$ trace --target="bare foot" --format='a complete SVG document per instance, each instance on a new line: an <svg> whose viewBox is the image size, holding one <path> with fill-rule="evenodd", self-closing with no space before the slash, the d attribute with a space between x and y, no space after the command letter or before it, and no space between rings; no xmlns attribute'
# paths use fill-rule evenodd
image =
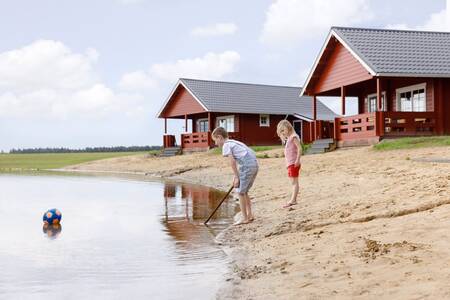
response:
<svg viewBox="0 0 450 300"><path fill-rule="evenodd" d="M281 207L285 208L288 208L297 204L297 202L289 202L287 203Z"/></svg>
<svg viewBox="0 0 450 300"><path fill-rule="evenodd" d="M250 216L249 216L248 220L249 222L253 222L255 219L253 215L252 215Z"/></svg>
<svg viewBox="0 0 450 300"><path fill-rule="evenodd" d="M244 219L240 219L242 220L239 220L232 224L235 226L243 225L244 224L248 224L249 222L249 220Z"/></svg>

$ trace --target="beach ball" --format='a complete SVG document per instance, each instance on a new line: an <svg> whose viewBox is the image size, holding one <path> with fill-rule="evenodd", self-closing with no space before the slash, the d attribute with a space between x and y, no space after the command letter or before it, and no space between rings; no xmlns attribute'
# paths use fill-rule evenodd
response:
<svg viewBox="0 0 450 300"><path fill-rule="evenodd" d="M61 220L62 215L60 211L57 209L50 209L46 211L43 216L43 220L44 224L59 224Z"/></svg>

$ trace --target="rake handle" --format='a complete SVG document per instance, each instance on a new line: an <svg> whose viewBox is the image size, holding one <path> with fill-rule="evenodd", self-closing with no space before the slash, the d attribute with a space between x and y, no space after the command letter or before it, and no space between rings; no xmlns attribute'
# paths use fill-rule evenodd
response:
<svg viewBox="0 0 450 300"><path fill-rule="evenodd" d="M232 185L226 194L215 209L214 210L208 218L204 223L205 225L209 222L213 215L214 215L221 205L229 195L233 189L234 187L234 185Z"/></svg>

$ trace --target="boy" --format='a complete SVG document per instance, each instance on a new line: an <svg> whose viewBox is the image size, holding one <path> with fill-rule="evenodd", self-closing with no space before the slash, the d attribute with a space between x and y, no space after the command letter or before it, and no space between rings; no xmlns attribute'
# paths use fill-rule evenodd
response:
<svg viewBox="0 0 450 300"><path fill-rule="evenodd" d="M236 225L246 224L253 221L254 217L251 210L251 202L248 193L249 190L253 184L258 171L258 165L255 153L247 146L241 142L230 139L228 139L228 133L223 127L217 127L212 133L212 138L217 146L222 148L222 155L230 158L230 165L234 174L233 186L238 189L240 206L242 217L233 224ZM237 166L237 165L239 165L239 171Z"/></svg>

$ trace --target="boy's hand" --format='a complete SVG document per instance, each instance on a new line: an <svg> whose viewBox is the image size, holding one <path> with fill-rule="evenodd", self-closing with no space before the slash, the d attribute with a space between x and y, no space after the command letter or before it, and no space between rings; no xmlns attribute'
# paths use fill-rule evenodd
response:
<svg viewBox="0 0 450 300"><path fill-rule="evenodd" d="M240 181L238 177L234 177L233 184L234 187L237 188L239 187L240 183Z"/></svg>

